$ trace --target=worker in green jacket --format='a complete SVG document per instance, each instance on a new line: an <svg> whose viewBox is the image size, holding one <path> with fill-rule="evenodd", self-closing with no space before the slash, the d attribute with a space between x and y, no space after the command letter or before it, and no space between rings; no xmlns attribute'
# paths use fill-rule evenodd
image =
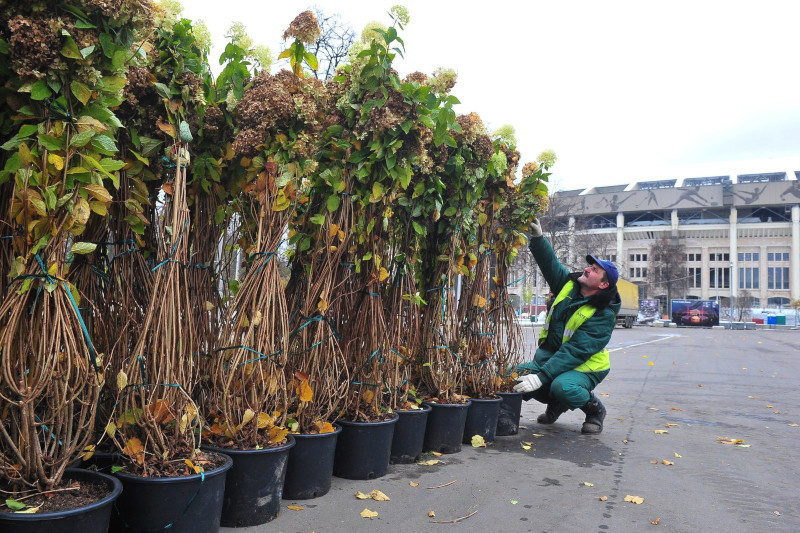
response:
<svg viewBox="0 0 800 533"><path fill-rule="evenodd" d="M532 361L517 366L519 376L513 390L524 393L524 400L532 398L546 404L546 411L537 418L539 424L553 424L565 411L580 408L586 415L581 432L587 434L598 434L602 431L606 410L592 390L606 377L610 369L609 353L606 346L611 337L621 303L616 287L619 272L612 262L598 259L591 255L586 256L588 265L582 272L572 273L558 260L548 240L542 237L541 227L537 221L530 225L530 250L552 292L555 296L538 339L538 348Z"/></svg>

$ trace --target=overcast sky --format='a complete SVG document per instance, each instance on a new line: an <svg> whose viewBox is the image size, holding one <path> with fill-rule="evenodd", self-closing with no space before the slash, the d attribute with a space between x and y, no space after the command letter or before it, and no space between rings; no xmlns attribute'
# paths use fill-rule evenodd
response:
<svg viewBox="0 0 800 533"><path fill-rule="evenodd" d="M800 170L800 76L797 29L800 18L800 1L617 1L571 1L375 0L257 1L235 0L183 0L185 18L204 21L212 34L214 63L225 43L224 34L234 21L243 22L255 44L268 45L276 57L285 46L280 37L295 15L315 5L327 14L337 13L358 33L372 19L389 25L388 9L398 3L407 7L412 19L400 36L405 41L406 55L394 63L401 76L416 70L429 73L441 66L458 71L458 82L452 93L460 99L459 113L477 112L490 130L507 123L515 126L522 163L532 160L544 149L554 149L558 157L552 181L561 190L662 178Z"/></svg>

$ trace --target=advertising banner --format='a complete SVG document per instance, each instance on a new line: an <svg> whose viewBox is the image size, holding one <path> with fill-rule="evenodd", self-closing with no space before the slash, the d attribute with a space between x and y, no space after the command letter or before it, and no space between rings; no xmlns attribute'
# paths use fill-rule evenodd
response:
<svg viewBox="0 0 800 533"><path fill-rule="evenodd" d="M647 322L652 320L659 319L659 311L660 303L658 299L643 299L639 298L639 320L642 322Z"/></svg>
<svg viewBox="0 0 800 533"><path fill-rule="evenodd" d="M718 302L710 300L671 300L671 320L679 326L689 326L710 327L719 325L719 307Z"/></svg>

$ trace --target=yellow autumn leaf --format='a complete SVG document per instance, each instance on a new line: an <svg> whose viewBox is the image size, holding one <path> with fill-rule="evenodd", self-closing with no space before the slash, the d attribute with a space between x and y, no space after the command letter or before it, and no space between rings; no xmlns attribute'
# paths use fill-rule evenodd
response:
<svg viewBox="0 0 800 533"><path fill-rule="evenodd" d="M180 433L184 433L186 430L188 426L189 420L188 416L186 414L182 414L179 425L179 429Z"/></svg>
<svg viewBox="0 0 800 533"><path fill-rule="evenodd" d="M371 491L370 496L373 500L378 501L390 501L390 499L386 494L379 490L376 489Z"/></svg>
<svg viewBox="0 0 800 533"><path fill-rule="evenodd" d="M383 267L381 267L379 271L379 273L378 277L380 282L382 282L388 278L389 274L387 270Z"/></svg>
<svg viewBox="0 0 800 533"><path fill-rule="evenodd" d="M110 421L107 425L105 429L105 433L111 438L114 438L117 427L117 425L112 421Z"/></svg>
<svg viewBox="0 0 800 533"><path fill-rule="evenodd" d="M368 494L366 494L360 491L358 491L355 493L355 497L358 499L362 500L366 499L370 499L370 495Z"/></svg>
<svg viewBox="0 0 800 533"><path fill-rule="evenodd" d="M670 427L676 427L679 425L677 424L671 423L667 423L666 422L665 427L669 428Z"/></svg>
<svg viewBox="0 0 800 533"><path fill-rule="evenodd" d="M420 465L425 466L430 466L435 465L440 463L440 461L436 459L431 460L420 461L416 464Z"/></svg>
<svg viewBox="0 0 800 533"><path fill-rule="evenodd" d="M432 451L431 454L437 457L439 457L443 455L441 452Z"/></svg>
<svg viewBox="0 0 800 533"><path fill-rule="evenodd" d="M116 380L117 386L120 391L126 387L128 383L127 376L125 372L121 370L120 371L117 375Z"/></svg>
<svg viewBox="0 0 800 533"><path fill-rule="evenodd" d="M277 443L283 441L286 437L290 430L276 426L272 426L268 431L269 439L271 443Z"/></svg>
<svg viewBox="0 0 800 533"><path fill-rule="evenodd" d="M329 226L329 230L328 234L330 239L331 238L337 236L339 231L340 225L331 223Z"/></svg>
<svg viewBox="0 0 800 533"><path fill-rule="evenodd" d="M599 496L599 500L604 502L607 501L608 497L606 496L601 496L600 498Z"/></svg>
<svg viewBox="0 0 800 533"><path fill-rule="evenodd" d="M77 223L83 225L87 222L91 212L90 207L87 200L80 197L78 201L73 207L73 217Z"/></svg>
<svg viewBox="0 0 800 533"><path fill-rule="evenodd" d="M535 438L540 438L544 436L544 434L540 434L534 433L531 435Z"/></svg>
<svg viewBox="0 0 800 533"><path fill-rule="evenodd" d="M298 392L300 397L300 402L311 402L313 399L313 391L307 379L303 379L300 383Z"/></svg>
<svg viewBox="0 0 800 533"><path fill-rule="evenodd" d="M241 426L243 426L255 418L255 413L252 409L248 408L245 412L243 416Z"/></svg>
<svg viewBox="0 0 800 533"><path fill-rule="evenodd" d="M288 504L287 509L295 511L300 511L304 509L302 506L294 505L289 505Z"/></svg>
<svg viewBox="0 0 800 533"><path fill-rule="evenodd" d="M652 361L648 363L648 366L654 366L654 361L653 363Z"/></svg>
<svg viewBox="0 0 800 533"><path fill-rule="evenodd" d="M60 171L64 168L64 163L63 158L56 154L50 153L48 156L48 160L56 169Z"/></svg>
<svg viewBox="0 0 800 533"><path fill-rule="evenodd" d="M326 421L320 424L319 425L318 430L320 434L335 432L335 427L329 422Z"/></svg>
<svg viewBox="0 0 800 533"><path fill-rule="evenodd" d="M669 433L668 430L662 430L658 429L660 430L654 430L652 431L656 434L667 434Z"/></svg>
<svg viewBox="0 0 800 533"><path fill-rule="evenodd" d="M435 512L433 510L429 510L428 513L428 517L433 518L437 517L436 516Z"/></svg>
<svg viewBox="0 0 800 533"><path fill-rule="evenodd" d="M240 327L244 328L249 326L250 324L250 322L247 316L246 315L242 315L242 317L240 321Z"/></svg>
<svg viewBox="0 0 800 533"><path fill-rule="evenodd" d="M215 305L209 301L205 301L204 304L206 311L210 311L214 309L215 307Z"/></svg>
<svg viewBox="0 0 800 533"><path fill-rule="evenodd" d="M322 298L321 298L317 306L318 310L323 313L327 310L329 305L327 301Z"/></svg>
<svg viewBox="0 0 800 533"><path fill-rule="evenodd" d="M257 425L258 429L263 429L274 424L273 419L268 413L263 412L259 412L257 419Z"/></svg>
<svg viewBox="0 0 800 533"><path fill-rule="evenodd" d="M521 444L522 449L526 450L530 450L531 449L531 445L527 445L523 443L524 444Z"/></svg>
<svg viewBox="0 0 800 533"><path fill-rule="evenodd" d="M372 519L378 516L378 513L365 508L360 514L361 517L366 518Z"/></svg>
<svg viewBox="0 0 800 533"><path fill-rule="evenodd" d="M38 507L29 507L25 509L20 511L17 511L13 514L36 514L41 506L36 506Z"/></svg>
<svg viewBox="0 0 800 533"><path fill-rule="evenodd" d="M665 459L661 459L663 460L661 461L663 465L670 466L674 465L674 463L673 461L669 461Z"/></svg>
<svg viewBox="0 0 800 533"><path fill-rule="evenodd" d="M252 326L259 326L262 321L263 317L263 315L261 311L260 310L256 312L251 321Z"/></svg>
<svg viewBox="0 0 800 533"><path fill-rule="evenodd" d="M589 487L594 487L594 484L590 482L583 482L583 485Z"/></svg>
<svg viewBox="0 0 800 533"><path fill-rule="evenodd" d="M122 451L123 453L136 460L141 464L143 460L144 450L141 440L135 437L133 437L127 441L125 446ZM141 456L142 461L138 461L138 456Z"/></svg>
<svg viewBox="0 0 800 533"><path fill-rule="evenodd" d="M744 443L744 439L737 439L718 436L717 441L722 443L731 445Z"/></svg>
<svg viewBox="0 0 800 533"><path fill-rule="evenodd" d="M84 448L80 454L80 456L84 462L88 460L93 456L95 449L95 445L89 445Z"/></svg>
<svg viewBox="0 0 800 533"><path fill-rule="evenodd" d="M471 443L472 447L486 447L485 439L480 435L474 435L471 440Z"/></svg>
<svg viewBox="0 0 800 533"><path fill-rule="evenodd" d="M418 482L410 481L409 484L412 487L418 487L419 485L419 483Z"/></svg>
<svg viewBox="0 0 800 533"><path fill-rule="evenodd" d="M674 457L678 458L682 458L682 455L681 455L676 452L674 453Z"/></svg>
<svg viewBox="0 0 800 533"><path fill-rule="evenodd" d="M625 502L628 502L636 504L641 504L644 502L644 498L642 497L630 495L626 495L624 499Z"/></svg>
<svg viewBox="0 0 800 533"><path fill-rule="evenodd" d="M193 470L195 474L200 474L203 470L202 466L198 465L195 465L191 460L187 459L184 462L189 468Z"/></svg>
<svg viewBox="0 0 800 533"><path fill-rule="evenodd" d="M364 392L363 397L364 401L367 403L371 403L374 397L374 393L372 390L368 390Z"/></svg>

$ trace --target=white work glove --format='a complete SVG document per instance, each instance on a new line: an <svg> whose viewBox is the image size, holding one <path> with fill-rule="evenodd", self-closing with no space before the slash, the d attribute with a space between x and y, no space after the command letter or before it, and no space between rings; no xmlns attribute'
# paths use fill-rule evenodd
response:
<svg viewBox="0 0 800 533"><path fill-rule="evenodd" d="M529 234L531 238L537 238L543 235L542 229L538 219L534 219L533 221L529 223Z"/></svg>
<svg viewBox="0 0 800 533"><path fill-rule="evenodd" d="M516 392L528 393L539 389L542 385L541 381L536 374L529 374L516 378L517 384L512 388Z"/></svg>

